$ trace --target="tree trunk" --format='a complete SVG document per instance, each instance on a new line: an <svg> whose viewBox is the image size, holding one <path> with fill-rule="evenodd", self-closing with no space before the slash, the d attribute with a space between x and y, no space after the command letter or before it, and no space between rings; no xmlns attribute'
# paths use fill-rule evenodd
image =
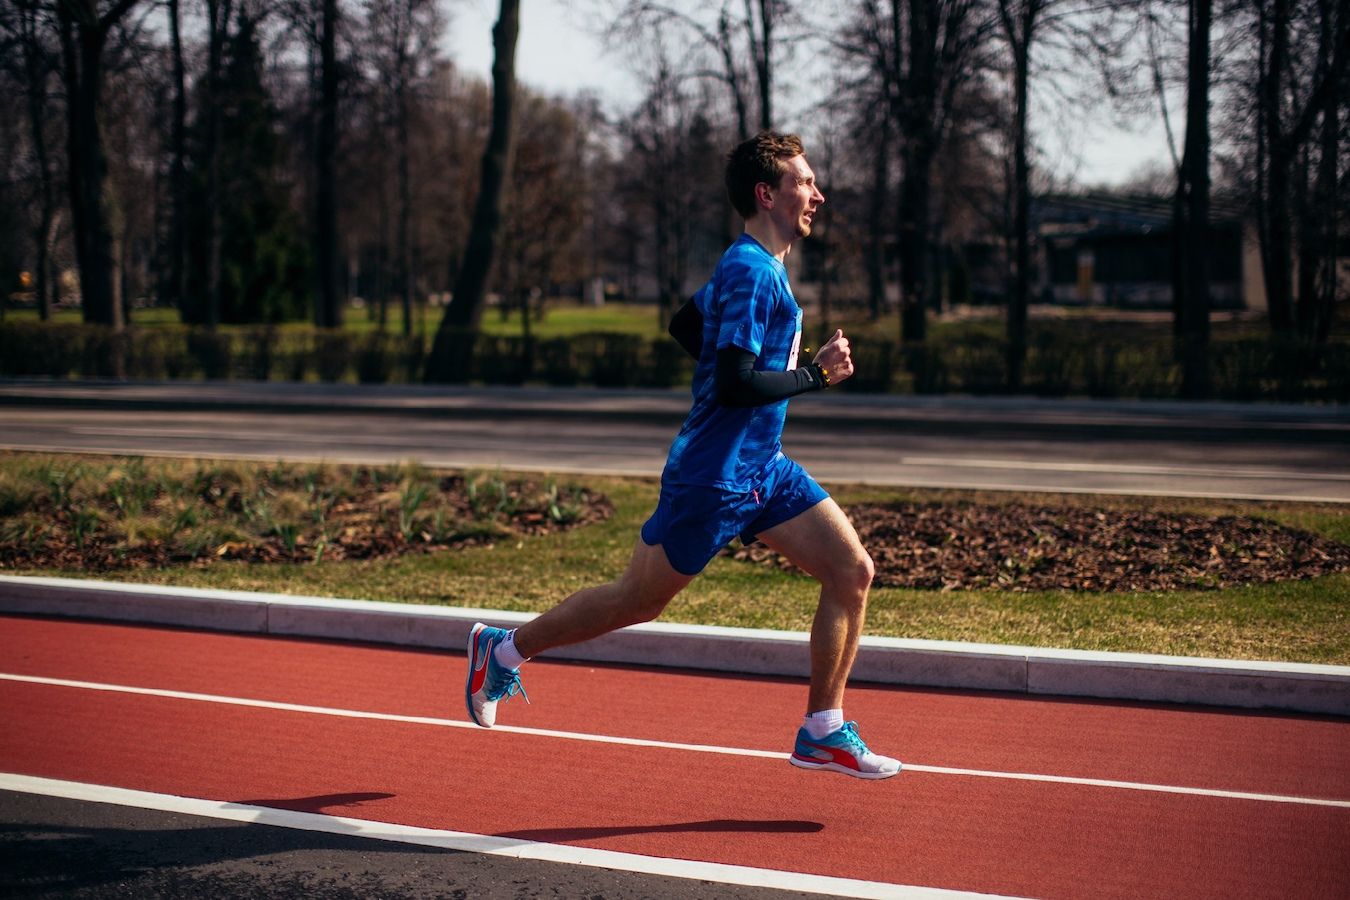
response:
<svg viewBox="0 0 1350 900"><path fill-rule="evenodd" d="M1014 272L1011 295L1008 300L1007 337L1007 380L1009 390L1016 392L1022 389L1027 345L1027 325L1029 294L1030 240L1030 179L1027 146L1028 95L1030 48L1034 35L1037 0L1023 0L1018 16L1005 16L1005 23L1014 58L1013 191Z"/></svg>
<svg viewBox="0 0 1350 900"><path fill-rule="evenodd" d="M772 33L774 24L776 0L752 0L745 0L747 29L752 57L756 72L760 106L760 130L772 129ZM759 14L759 29L757 33L754 11L756 6Z"/></svg>
<svg viewBox="0 0 1350 900"><path fill-rule="evenodd" d="M470 377L473 346L480 326L487 285L500 235L502 220L502 193L509 174L515 82L515 51L519 28L519 0L501 0L499 18L494 28L493 102L491 128L482 160L481 181L464 261L455 284L452 300L440 323L426 367L425 380L429 382L466 382Z"/></svg>
<svg viewBox="0 0 1350 900"><path fill-rule="evenodd" d="M724 7L720 17L718 27L719 47L726 76L726 80L736 114L738 142L749 138L749 115L744 91L741 85L737 67L737 58L730 30L731 26L729 17Z"/></svg>
<svg viewBox="0 0 1350 900"><path fill-rule="evenodd" d="M922 162L923 154L915 153L908 155L901 191L900 265L901 309L900 338L903 343L921 343L926 340L926 310L929 287L929 275L930 187L927 173L931 167Z"/></svg>
<svg viewBox="0 0 1350 900"><path fill-rule="evenodd" d="M169 230L170 275L170 300L182 315L187 298L186 279L187 275L186 254L186 89L185 68L182 50L179 14L179 0L169 0L169 11L173 67L174 93L172 108L171 152L172 156L170 181L171 203L171 220Z"/></svg>
<svg viewBox="0 0 1350 900"><path fill-rule="evenodd" d="M909 57L909 76L897 82L904 88L897 98L897 120L901 123L903 172L900 190L899 237L901 304L900 339L903 344L920 344L926 340L926 310L930 288L930 214L932 162L936 153L936 134L933 120L937 98L934 8L930 0L913 0L909 5L908 53ZM900 0L892 0L893 22L898 24Z"/></svg>
<svg viewBox="0 0 1350 900"><path fill-rule="evenodd" d="M319 117L316 144L316 187L315 256L317 271L316 324L321 328L339 328L342 324L342 309L339 289L336 208L336 181L338 78L336 54L336 36L338 17L336 0L323 0L320 39L321 70L320 79Z"/></svg>
<svg viewBox="0 0 1350 900"><path fill-rule="evenodd" d="M1182 396L1191 399L1202 399L1210 395L1208 352L1210 322L1209 273L1210 269L1209 216L1209 123L1210 37L1213 0L1192 0L1189 11L1187 118L1185 145L1178 181L1174 220L1174 247L1180 256L1173 268L1179 274L1173 289L1180 292L1176 299L1177 323L1182 371Z"/></svg>
<svg viewBox="0 0 1350 900"><path fill-rule="evenodd" d="M389 296L389 270L388 249L391 243L389 236L390 205L387 173L381 172L378 179L377 198L377 236L375 263L375 274L372 282L374 295L378 306L378 328L382 333L387 327Z"/></svg>
<svg viewBox="0 0 1350 900"><path fill-rule="evenodd" d="M1266 232L1268 245L1264 253L1264 276L1270 325L1278 336L1292 333L1294 323L1291 296L1291 230L1289 220L1289 172L1292 156L1286 146L1281 106L1283 87L1282 78L1286 64L1289 22L1288 0L1272 0L1270 50L1264 74L1264 91L1260 100L1265 131L1268 170L1266 188Z"/></svg>
<svg viewBox="0 0 1350 900"><path fill-rule="evenodd" d="M872 186L869 199L869 211L866 261L868 278L870 314L873 322L880 318L886 306L885 214L889 201L889 160L893 150L891 143L890 117L884 111L880 117L880 131L874 159Z"/></svg>
<svg viewBox="0 0 1350 900"><path fill-rule="evenodd" d="M206 290L205 309L197 318L209 329L214 329L221 319L221 260L222 250L220 145L222 141L222 119L219 108L224 48L232 9L232 0L208 0L208 51L206 108L207 124L207 138L206 157L208 217Z"/></svg>
<svg viewBox="0 0 1350 900"><path fill-rule="evenodd" d="M1007 314L1006 376L1008 389L1015 392L1022 390L1027 349L1027 325L1030 294L1031 241L1030 206L1030 176L1027 133L1030 61L1038 15L1046 0L1020 0L1015 4L1000 0L998 10L1005 37L1013 57L1013 112L1012 143L1013 157L1011 194L1013 267Z"/></svg>
<svg viewBox="0 0 1350 900"><path fill-rule="evenodd" d="M410 230L411 205L409 131L409 113L406 81L401 71L398 77L396 103L397 109L398 179L399 203L397 233L400 294L403 319L403 336L410 336L412 332L412 303L413 295ZM400 70L405 62L400 58Z"/></svg>
<svg viewBox="0 0 1350 900"><path fill-rule="evenodd" d="M34 234L36 254L35 291L39 316L42 321L49 321L53 313L53 299L54 287L50 278L50 248L55 212L55 192L45 132L47 86L49 67L41 42L35 7L26 5L20 9L25 67L28 83L27 95L29 116L36 159L39 168L40 190L39 224Z"/></svg>
<svg viewBox="0 0 1350 900"><path fill-rule="evenodd" d="M99 20L96 6L91 2L83 5L61 4L59 11L68 98L68 129L67 142L70 200L84 321L121 328L121 317L115 301L114 270L111 223L106 201L107 165L100 124L102 76L102 54L109 24Z"/></svg>
<svg viewBox="0 0 1350 900"><path fill-rule="evenodd" d="M1321 107L1322 122L1320 157L1314 194L1314 239L1316 276L1312 289L1311 315L1307 334L1321 344L1328 340L1334 316L1337 286L1338 184L1339 137L1340 133L1339 102L1341 98L1337 91L1327 91ZM1335 49L1335 26L1345 29L1350 26L1350 5L1342 0L1339 4L1321 0L1322 25L1319 44L1319 68L1325 75L1336 68ZM1338 5L1339 16L1333 12Z"/></svg>

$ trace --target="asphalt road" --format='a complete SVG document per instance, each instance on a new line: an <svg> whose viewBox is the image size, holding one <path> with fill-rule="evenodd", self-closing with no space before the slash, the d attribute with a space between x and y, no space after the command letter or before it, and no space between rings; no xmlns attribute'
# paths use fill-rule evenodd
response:
<svg viewBox="0 0 1350 900"><path fill-rule="evenodd" d="M788 900L805 895L782 891L452 851L351 836L320 833L13 792L0 792L0 895L9 898L79 898L93 900L208 897L217 900L302 897L314 900L368 900L372 898L469 898L489 900L529 897L558 897L662 900L712 895L738 900Z"/></svg>
<svg viewBox="0 0 1350 900"><path fill-rule="evenodd" d="M0 447L26 450L364 462L418 461L433 466L657 476L688 404L687 392L384 388L233 383L159 384L0 382ZM794 399L784 440L786 450L823 481L907 486L1183 496L1287 501L1350 502L1350 413L1338 409L1220 404L1065 402L1014 399L874 397L836 393Z"/></svg>

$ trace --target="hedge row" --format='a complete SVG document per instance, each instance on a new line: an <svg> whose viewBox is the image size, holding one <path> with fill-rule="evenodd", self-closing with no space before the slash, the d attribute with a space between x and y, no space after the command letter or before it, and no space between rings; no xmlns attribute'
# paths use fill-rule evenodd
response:
<svg viewBox="0 0 1350 900"><path fill-rule="evenodd" d="M209 331L185 327L133 328L119 334L97 326L9 323L0 325L0 375L156 379L235 379L379 383L420 381L428 347L422 339L384 333L362 334L266 328ZM613 333L587 333L568 337L526 342L523 338L480 335L475 344L473 378L489 384L545 383L558 386L667 387L689 382L693 363L673 341ZM1034 333L1025 362L1023 392L1043 396L1087 396L1109 398L1170 398L1178 396L1182 377L1170 341L1071 340L1050 330ZM1350 345L1276 341L1266 338L1215 341L1210 348L1212 394L1216 399L1350 403ZM856 391L989 394L1005 392L1005 342L998 336L965 333L959 340L937 337L918 349L857 339L853 344L857 374L844 386Z"/></svg>
<svg viewBox="0 0 1350 900"><path fill-rule="evenodd" d="M0 376L101 377L144 379L224 379L383 383L420 382L428 348L424 339L379 332L364 334L260 327L220 330L167 326L115 332L98 326L13 323L0 325ZM648 340L627 334L589 333L569 337L526 342L523 338L479 335L475 342L473 378L491 384L519 384L535 380L557 385L590 384L609 387L670 386L689 380L693 365L680 348L669 340Z"/></svg>

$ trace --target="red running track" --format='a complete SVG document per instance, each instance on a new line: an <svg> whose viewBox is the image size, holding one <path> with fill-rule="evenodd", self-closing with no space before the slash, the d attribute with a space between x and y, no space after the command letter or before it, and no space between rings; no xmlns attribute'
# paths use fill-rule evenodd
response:
<svg viewBox="0 0 1350 900"><path fill-rule="evenodd" d="M561 737L250 707L0 679L0 767L3 772L542 842L910 885L1037 897L1350 897L1350 722L1345 719L859 685L850 686L846 710L873 747L921 768L878 783L796 770L783 759L580 741ZM0 617L0 673L462 721L463 655L378 646L20 617ZM802 681L536 661L524 673L532 705L515 698L499 711L504 725L787 753L806 697ZM1338 806L995 777L986 773L1025 773L1343 802ZM926 766L979 771L985 775L921 770Z"/></svg>

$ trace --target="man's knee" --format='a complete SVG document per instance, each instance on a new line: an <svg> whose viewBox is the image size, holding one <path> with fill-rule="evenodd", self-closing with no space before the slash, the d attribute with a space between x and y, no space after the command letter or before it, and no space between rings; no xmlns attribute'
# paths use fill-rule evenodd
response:
<svg viewBox="0 0 1350 900"><path fill-rule="evenodd" d="M834 560L823 579L844 602L855 603L860 607L865 603L867 595L875 575L875 568L873 560L865 550L858 548L855 554Z"/></svg>
<svg viewBox="0 0 1350 900"><path fill-rule="evenodd" d="M616 586L622 597L627 624L637 624L654 620L661 615L669 603L683 586L684 580L673 580L659 576L655 577L649 572L638 569L628 571Z"/></svg>
<svg viewBox="0 0 1350 900"><path fill-rule="evenodd" d="M629 606L631 621L627 624L638 624L652 621L660 616L673 597L662 594L657 595L637 596Z"/></svg>

